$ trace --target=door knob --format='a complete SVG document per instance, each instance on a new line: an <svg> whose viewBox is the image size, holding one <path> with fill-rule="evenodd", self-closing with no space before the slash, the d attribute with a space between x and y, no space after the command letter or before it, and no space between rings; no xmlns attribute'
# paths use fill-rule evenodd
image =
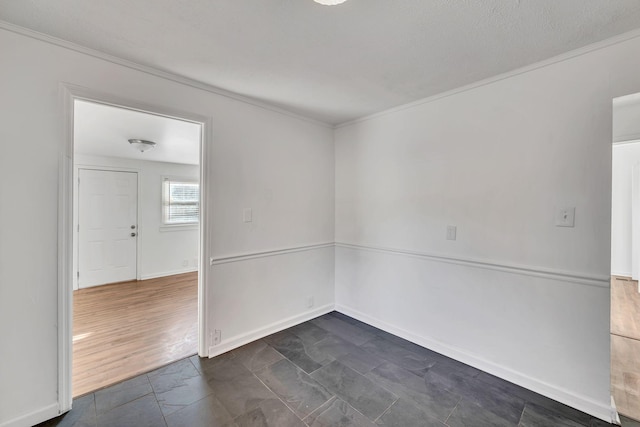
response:
<svg viewBox="0 0 640 427"><path fill-rule="evenodd" d="M132 226L129 228L134 229L137 227L135 225L130 225Z"/></svg>
<svg viewBox="0 0 640 427"><path fill-rule="evenodd" d="M131 234L131 237L135 237L136 235L135 231L134 233L133 231Z"/></svg>

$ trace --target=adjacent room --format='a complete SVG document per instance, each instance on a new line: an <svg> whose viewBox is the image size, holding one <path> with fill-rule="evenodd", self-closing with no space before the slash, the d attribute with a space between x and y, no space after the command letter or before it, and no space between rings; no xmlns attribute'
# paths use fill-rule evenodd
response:
<svg viewBox="0 0 640 427"><path fill-rule="evenodd" d="M640 288L637 283L640 276L640 94L632 94L614 99L613 104L612 202L611 313L611 377L612 393L618 412L623 416L640 421Z"/></svg>
<svg viewBox="0 0 640 427"><path fill-rule="evenodd" d="M621 120L640 93L640 3L636 0L268 0L172 1L0 0L0 374L0 427L47 426L368 426L583 426L634 425L638 373L619 364L637 358L632 318L621 314L636 294L633 160L629 152L640 137L640 115ZM624 192L629 207L621 217L616 201Z"/></svg>
<svg viewBox="0 0 640 427"><path fill-rule="evenodd" d="M199 197L201 125L155 114L77 99L74 103L73 163L74 183L73 212L73 301L73 396L80 396L198 353L198 274L200 242L199 225Z"/></svg>

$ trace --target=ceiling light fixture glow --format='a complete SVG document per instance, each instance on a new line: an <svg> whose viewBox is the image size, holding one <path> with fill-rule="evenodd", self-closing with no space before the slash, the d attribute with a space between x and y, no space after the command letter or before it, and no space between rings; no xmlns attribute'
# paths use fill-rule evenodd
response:
<svg viewBox="0 0 640 427"><path fill-rule="evenodd" d="M152 141L145 140L139 139L130 139L128 140L132 147L141 152L144 152L154 148L156 145L156 143Z"/></svg>
<svg viewBox="0 0 640 427"><path fill-rule="evenodd" d="M313 0L317 3L324 5L331 6L340 4L345 2L347 0Z"/></svg>

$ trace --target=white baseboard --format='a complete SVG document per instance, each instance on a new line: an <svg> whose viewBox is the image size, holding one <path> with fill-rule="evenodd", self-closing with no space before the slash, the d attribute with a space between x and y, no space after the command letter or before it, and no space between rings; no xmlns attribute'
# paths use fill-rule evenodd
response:
<svg viewBox="0 0 640 427"><path fill-rule="evenodd" d="M198 268L189 267L189 268L178 270L169 271L160 273L156 273L145 275L141 275L139 280L145 280L152 279L169 276L187 273L193 272L197 272Z"/></svg>
<svg viewBox="0 0 640 427"><path fill-rule="evenodd" d="M30 427L37 424L58 416L59 415L59 407L57 402L27 414L17 417L7 421L0 421L0 427Z"/></svg>
<svg viewBox="0 0 640 427"><path fill-rule="evenodd" d="M611 397L612 414L613 424L617 425L621 425L621 421L619 416L613 395Z"/></svg>
<svg viewBox="0 0 640 427"><path fill-rule="evenodd" d="M288 328L328 313L334 311L334 304L328 304L313 310L308 311L265 326L261 328L224 340L218 345L209 347L209 358L225 353L241 346Z"/></svg>
<svg viewBox="0 0 640 427"><path fill-rule="evenodd" d="M613 416L615 410L612 406L600 403L590 398L554 385L536 379L524 374L494 363L464 350L427 337L420 336L369 316L349 307L336 303L335 310L351 317L429 349L469 365L486 372L567 405L610 423L612 422Z"/></svg>

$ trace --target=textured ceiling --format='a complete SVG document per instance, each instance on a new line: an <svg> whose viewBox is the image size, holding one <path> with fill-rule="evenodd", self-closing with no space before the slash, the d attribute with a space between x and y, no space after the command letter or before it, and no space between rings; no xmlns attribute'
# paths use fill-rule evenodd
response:
<svg viewBox="0 0 640 427"><path fill-rule="evenodd" d="M0 0L0 19L27 28L260 100L333 125L439 93L518 68L640 27L640 0L350 0L339 6L321 6L310 0L122 0L97 1L76 0Z"/></svg>

